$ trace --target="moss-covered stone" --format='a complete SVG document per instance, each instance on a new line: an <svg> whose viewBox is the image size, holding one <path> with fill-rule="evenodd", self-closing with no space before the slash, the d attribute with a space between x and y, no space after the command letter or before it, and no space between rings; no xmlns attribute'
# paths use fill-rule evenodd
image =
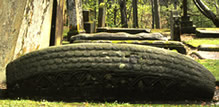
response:
<svg viewBox="0 0 219 107"><path fill-rule="evenodd" d="M198 45L198 50L205 51L215 51L219 52L219 45L200 45L199 47Z"/></svg>
<svg viewBox="0 0 219 107"><path fill-rule="evenodd" d="M187 54L187 52L184 44L180 42L174 41L167 41L151 40L77 40L73 42L76 43L107 43L122 44L133 44L144 45L158 47L172 50L176 50L180 53L185 54Z"/></svg>

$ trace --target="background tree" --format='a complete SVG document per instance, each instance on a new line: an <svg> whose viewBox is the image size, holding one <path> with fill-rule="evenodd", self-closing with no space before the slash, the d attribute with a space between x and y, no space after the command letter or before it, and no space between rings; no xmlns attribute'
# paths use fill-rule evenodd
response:
<svg viewBox="0 0 219 107"><path fill-rule="evenodd" d="M126 4L126 0L119 0L120 8L121 17L121 21L122 27L127 28L128 28L127 18L127 14L126 9L127 11Z"/></svg>
<svg viewBox="0 0 219 107"><path fill-rule="evenodd" d="M151 0L151 7L152 19L152 29L156 28L155 27L155 18L154 14L155 16L154 7L154 0Z"/></svg>
<svg viewBox="0 0 219 107"><path fill-rule="evenodd" d="M156 14L152 14L155 12L154 3L155 0L138 0L137 6L138 16L138 27L141 28L152 28L154 27L150 25L154 25L155 28L155 23L153 20L153 16ZM125 19L121 17L124 12L123 11L121 15L120 2L122 0L106 0L107 2L106 4L105 2L106 12L106 26L109 27L120 27L124 26L121 19ZM182 13L182 8L180 8L182 4L182 0L159 0L160 14L160 25L163 28L169 28L170 24L170 11L174 9L174 7L178 7L176 8L175 8L181 15ZM208 27L216 27L213 22L202 14L196 6L193 1L194 0L188 0L188 14L193 22L197 27L203 27L201 28ZM91 18L90 16L91 21L96 21L97 23L97 17L94 16L98 16L98 8L99 10L98 0L83 0L83 9L88 10L90 10L91 14L90 12ZM126 18L128 27L133 27L134 23L133 24L134 17L133 4L133 0L125 0L126 4L125 9L126 7ZM202 0L205 5L217 16L218 12L218 5L214 5L219 3L218 0L216 0L218 2L216 3L214 2L215 0L206 0ZM173 3L176 2L175 4Z"/></svg>
<svg viewBox="0 0 219 107"><path fill-rule="evenodd" d="M216 26L217 27L219 27L219 8L217 4L218 1L214 0L216 1L211 1L215 3L214 4L216 8L217 13L216 14L208 8L208 6L204 4L205 3L201 0L193 0L198 9L200 10L203 15L204 15L213 22Z"/></svg>
<svg viewBox="0 0 219 107"><path fill-rule="evenodd" d="M137 3L138 5L138 0L132 0L133 10L133 26L134 28L138 28L139 27L138 24L138 7Z"/></svg>
<svg viewBox="0 0 219 107"><path fill-rule="evenodd" d="M154 16L155 20L156 28L159 29L160 29L160 4L159 6L160 1L158 0L154 0L154 14L155 18Z"/></svg>
<svg viewBox="0 0 219 107"><path fill-rule="evenodd" d="M99 0L99 8L98 21L98 27L105 27L105 17L106 13L105 8L106 10L105 5L105 4L104 0Z"/></svg>

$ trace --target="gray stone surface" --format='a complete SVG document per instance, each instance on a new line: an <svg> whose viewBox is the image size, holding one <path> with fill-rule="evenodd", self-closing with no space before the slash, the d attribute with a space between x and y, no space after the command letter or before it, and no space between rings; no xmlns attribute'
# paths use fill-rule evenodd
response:
<svg viewBox="0 0 219 107"><path fill-rule="evenodd" d="M123 44L132 44L143 45L156 47L163 48L171 50L176 50L180 53L183 54L187 54L187 51L184 44L182 42L174 41L169 41L153 40L75 40L74 43L108 43Z"/></svg>
<svg viewBox="0 0 219 107"><path fill-rule="evenodd" d="M137 28L112 28L102 27L98 27L97 30L97 32L104 32L113 33L124 32L132 34L145 33L150 33L151 31L151 29L147 29Z"/></svg>
<svg viewBox="0 0 219 107"><path fill-rule="evenodd" d="M208 44L198 46L198 50L205 51L215 51L219 52L219 42L218 45L206 45Z"/></svg>
<svg viewBox="0 0 219 107"><path fill-rule="evenodd" d="M170 22L171 27L170 25L171 31L171 40L180 41L181 41L180 34L181 33L180 30L180 17L178 11L171 11Z"/></svg>
<svg viewBox="0 0 219 107"><path fill-rule="evenodd" d="M159 33L141 33L137 34L133 35L135 34L130 34L122 32L116 33L111 33L101 32L103 33L87 34L79 34L75 36L72 36L71 38L71 42L75 41L76 40L167 40L167 38L163 37L164 36Z"/></svg>
<svg viewBox="0 0 219 107"><path fill-rule="evenodd" d="M40 49L49 47L50 37L52 18L52 16L53 0L30 0L32 1L28 2L25 8L24 13L24 18L23 18L19 33L18 38L16 45L15 53L14 58L18 58L24 54Z"/></svg>
<svg viewBox="0 0 219 107"><path fill-rule="evenodd" d="M14 0L0 0L0 57L0 83L4 81L5 79L5 68L8 62L9 62L13 59L14 51L16 44L17 39L20 29L19 31L23 18L23 16L26 3L27 0L18 0L20 1Z"/></svg>
<svg viewBox="0 0 219 107"><path fill-rule="evenodd" d="M90 21L90 11L88 10L83 10L84 26L84 30L85 28L86 33L95 33L96 31L96 21Z"/></svg>
<svg viewBox="0 0 219 107"><path fill-rule="evenodd" d="M199 51L195 53L200 57L202 58L200 59L214 59L219 60L219 52L213 52L203 51Z"/></svg>
<svg viewBox="0 0 219 107"><path fill-rule="evenodd" d="M0 25L0 56L1 54L0 63L0 82L4 81L5 79L5 70L6 66L10 61L19 57L27 53L40 49L45 48L49 46L50 36L52 13L53 4L53 0L4 0L0 0Z"/></svg>
<svg viewBox="0 0 219 107"><path fill-rule="evenodd" d="M83 21L85 22L89 22L90 20L90 11L88 10L83 10Z"/></svg>
<svg viewBox="0 0 219 107"><path fill-rule="evenodd" d="M95 33L96 31L96 22L95 21L91 22L92 21L88 22L85 22L84 24L84 28L87 34L88 33Z"/></svg>
<svg viewBox="0 0 219 107"><path fill-rule="evenodd" d="M196 30L196 37L201 38L219 38L219 31L215 31L205 30Z"/></svg>
<svg viewBox="0 0 219 107"><path fill-rule="evenodd" d="M190 20L190 16L187 14L188 12L187 13L188 9L188 1L187 0L183 0L183 16L181 18L181 32L182 34L189 33L190 34L191 33L195 33L196 27L192 24L194 23Z"/></svg>

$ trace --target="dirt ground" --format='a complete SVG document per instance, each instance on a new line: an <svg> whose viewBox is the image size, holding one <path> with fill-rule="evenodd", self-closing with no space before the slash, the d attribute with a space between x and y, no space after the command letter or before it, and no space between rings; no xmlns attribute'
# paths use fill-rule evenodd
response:
<svg viewBox="0 0 219 107"><path fill-rule="evenodd" d="M195 34L184 34L182 35L181 36L181 41L185 41L192 40L195 38Z"/></svg>

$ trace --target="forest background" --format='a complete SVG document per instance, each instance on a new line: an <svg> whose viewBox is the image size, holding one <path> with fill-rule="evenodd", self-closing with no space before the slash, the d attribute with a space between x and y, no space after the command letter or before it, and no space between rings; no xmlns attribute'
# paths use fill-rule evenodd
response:
<svg viewBox="0 0 219 107"><path fill-rule="evenodd" d="M164 29L170 27L170 14L172 10L176 9L182 17L183 11L182 0L158 0L158 5L158 7L151 8L156 5L154 5L154 1L157 1L157 0L137 0L138 26L138 28L160 28ZM126 5L127 21L128 27L131 28L133 27L133 6L134 8L133 1L135 0L104 0L104 3L98 3L98 0L83 0L83 9L85 10L89 10L91 13L91 20L97 22L98 16L98 10L100 6L102 6L106 7L106 26L109 27L122 27L121 19L121 10L120 12L121 1L125 1ZM193 0L187 0L188 4L188 14L196 27L199 28L216 27L211 20L210 20L201 13L193 2ZM219 0L203 0L203 1L210 9L212 11L217 14L217 5L219 2ZM157 8L160 15L160 27L155 27L157 26L153 24L157 22L156 21L153 16L155 12L153 10Z"/></svg>

